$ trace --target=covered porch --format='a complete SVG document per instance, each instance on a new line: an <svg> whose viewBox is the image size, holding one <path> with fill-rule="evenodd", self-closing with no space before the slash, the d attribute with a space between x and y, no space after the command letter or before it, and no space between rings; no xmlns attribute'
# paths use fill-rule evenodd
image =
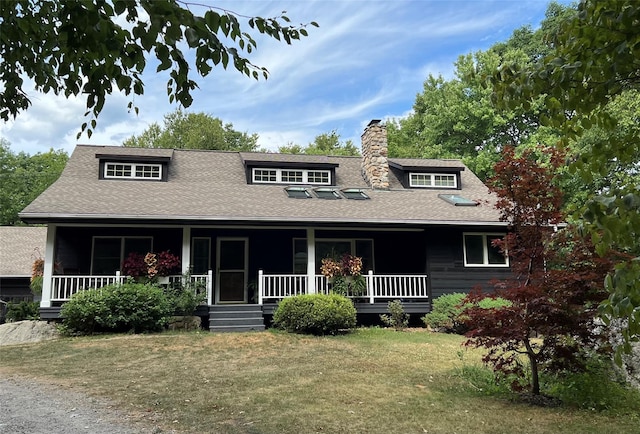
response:
<svg viewBox="0 0 640 434"><path fill-rule="evenodd" d="M272 309L283 298L301 294L328 293L333 290L332 282L319 272L322 258L347 254L362 257L364 287L356 293L344 293L359 304L386 304L388 300L400 299L409 302L428 302L430 298L430 284L427 274L426 246L424 229L364 228L351 228L188 226L177 227L155 226L136 227L112 226L91 226L77 227L62 224L48 226L41 309L58 308L79 291L125 281L128 277L121 271L122 263L130 252L170 251L180 257L181 274L163 277L162 285L188 278L206 291L206 305L254 304Z"/></svg>

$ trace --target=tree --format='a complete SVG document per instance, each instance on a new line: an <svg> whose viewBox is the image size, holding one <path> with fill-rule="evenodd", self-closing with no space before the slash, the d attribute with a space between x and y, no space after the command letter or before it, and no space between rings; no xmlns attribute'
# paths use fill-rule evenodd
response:
<svg viewBox="0 0 640 434"><path fill-rule="evenodd" d="M509 255L513 277L496 283L493 294L484 294L480 288L471 292L464 301L474 306L465 311L468 340L465 345L488 348L488 352L483 358L497 373L516 376L511 387L518 389L529 380L531 393L540 394L540 370L557 371L582 369L590 354L586 351L595 349L601 338L596 326L597 304L605 298L603 283L604 276L611 268L610 261L598 257L589 241L576 232L565 229L557 233L553 227L564 220L561 210L562 196L554 175L564 161L562 153L544 148L541 156L530 149L523 150L519 157L511 146L503 151L503 160L496 165L496 175L490 182L491 188L498 198L497 204L502 220L509 223L509 232L504 239L496 242L497 246ZM486 297L506 299L509 305L484 310L477 304ZM523 355L527 359L530 373L528 380L522 360Z"/></svg>
<svg viewBox="0 0 640 434"><path fill-rule="evenodd" d="M154 122L142 133L137 136L131 136L122 143L126 147L193 149L225 150L242 151L256 151L258 135L234 130L232 123L223 124L223 121L204 113L188 113L179 109L164 116L164 127Z"/></svg>
<svg viewBox="0 0 640 434"><path fill-rule="evenodd" d="M640 3L630 0L583 0L578 7L578 14L564 22L552 41L554 50L534 64L524 67L513 64L504 64L492 75L491 82L495 90L494 99L499 105L511 107L542 99L546 111L541 123L562 130L562 145L567 147L584 137L595 128L607 133L607 140L584 141L570 169L589 183L595 176L606 177L618 163L630 167L629 175L637 174L639 132L637 128L628 128L624 134L619 134L618 120L613 117L610 106L623 98L627 92L640 90ZM616 351L616 361L621 362L621 350L630 351L629 341L640 339L640 246L637 241L640 230L640 197L636 184L637 176L628 176L615 185L595 192L596 196L588 202L581 217L586 221L597 248L602 255L612 246L628 253L634 259L620 262L605 281L609 296L602 306L603 318L608 322L616 318L624 320L627 326L623 333L625 343ZM638 119L638 111L632 118Z"/></svg>
<svg viewBox="0 0 640 434"><path fill-rule="evenodd" d="M488 50L462 56L455 62L455 77L451 79L430 75L424 83L423 92L417 95L412 114L390 125L388 130L389 138L389 155L397 157L448 158L461 158L482 180L492 176L493 165L498 161L502 147L507 144L516 145L538 144L542 139L547 143L553 143L555 139L554 131L540 127L538 119L541 113L541 105L535 103L513 107L498 107L492 102L493 88L487 86L481 72L488 74L496 69L502 62L511 62L522 65L530 64L551 50L551 45L545 42L545 35L556 32L562 17L575 13L573 9L552 2L548 7L545 19L538 30L534 31L528 26L517 29L507 41L497 43Z"/></svg>
<svg viewBox="0 0 640 434"><path fill-rule="evenodd" d="M91 121L82 125L80 134L86 130L89 136L109 94L118 90L128 95L143 95L145 86L140 75L148 68L148 54L160 61L156 72L169 71L167 86L169 100L188 108L192 102L192 92L198 85L193 79L194 71L203 78L216 66L228 67L230 61L236 70L256 79L269 76L266 68L255 65L247 57L258 47L254 37L261 34L289 44L307 35L306 25L292 26L285 12L273 18L247 17L217 7L208 7L202 15L195 14L190 10L202 4L176 0L67 0L5 0L0 3L0 21L2 28L0 43L0 118L6 120L29 108L31 102L24 88L24 76L33 80L36 90L69 96L86 95L86 116L91 115ZM187 60L187 49L195 54L193 66ZM247 19L246 25L241 26L240 19ZM129 108L137 109L130 101Z"/></svg>
<svg viewBox="0 0 640 434"><path fill-rule="evenodd" d="M57 151L51 150L46 153L40 153L30 156L23 152L16 154L10 150L10 143L4 139L0 138L0 225L15 225L21 223L17 214L54 182L60 175L66 164L68 157L64 151Z"/></svg>
<svg viewBox="0 0 640 434"><path fill-rule="evenodd" d="M291 143L278 148L278 152L283 153L296 154L319 155L357 156L361 154L358 149L351 140L341 142L339 134L334 129L332 132L321 134L315 137L314 141L304 148L299 145Z"/></svg>

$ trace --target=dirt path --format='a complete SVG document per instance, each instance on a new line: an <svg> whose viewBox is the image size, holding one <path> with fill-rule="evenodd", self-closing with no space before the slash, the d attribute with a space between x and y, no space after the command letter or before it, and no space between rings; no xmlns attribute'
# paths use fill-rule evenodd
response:
<svg viewBox="0 0 640 434"><path fill-rule="evenodd" d="M80 393L18 377L0 378L0 434L151 434L168 432L152 426L149 420L141 421L135 420L106 401L90 397Z"/></svg>

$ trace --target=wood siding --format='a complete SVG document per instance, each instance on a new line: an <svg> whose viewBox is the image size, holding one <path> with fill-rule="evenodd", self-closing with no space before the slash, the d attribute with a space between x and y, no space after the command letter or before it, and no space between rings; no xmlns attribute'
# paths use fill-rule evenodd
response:
<svg viewBox="0 0 640 434"><path fill-rule="evenodd" d="M494 279L504 279L510 275L510 269L505 267L465 267L463 252L463 232L501 232L495 228L457 228L444 227L429 229L426 235L427 243L427 260L428 272L430 279L432 300L441 295L456 292L467 293L476 286L480 285L487 290L491 288L490 281Z"/></svg>

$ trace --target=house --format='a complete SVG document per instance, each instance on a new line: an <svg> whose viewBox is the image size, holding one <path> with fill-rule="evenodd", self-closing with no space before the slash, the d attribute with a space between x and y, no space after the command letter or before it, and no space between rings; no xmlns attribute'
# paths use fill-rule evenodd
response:
<svg viewBox="0 0 640 434"><path fill-rule="evenodd" d="M0 226L0 319L4 318L4 303L11 302L32 301L34 297L30 288L30 283L34 261L42 256L45 250L47 227Z"/></svg>
<svg viewBox="0 0 640 434"><path fill-rule="evenodd" d="M207 307L199 313L209 320L211 330L261 328L263 316L270 317L279 299L296 294L329 291L330 283L320 272L321 258L347 253L362 257L367 286L366 293L354 297L360 315L385 313L388 300L402 299L408 313L421 314L429 311L431 299L445 293L463 291L509 273L508 259L492 248L491 240L506 233L487 187L458 160L387 159L386 128L378 121L371 121L362 135L362 157L345 157L167 149L149 149L78 145L59 179L19 214L26 223L48 225L41 315L46 318L57 317L60 305L81 289L121 280L121 264L130 252L169 251L181 256L182 271L207 283ZM260 319L255 325L229 318L251 317Z"/></svg>

